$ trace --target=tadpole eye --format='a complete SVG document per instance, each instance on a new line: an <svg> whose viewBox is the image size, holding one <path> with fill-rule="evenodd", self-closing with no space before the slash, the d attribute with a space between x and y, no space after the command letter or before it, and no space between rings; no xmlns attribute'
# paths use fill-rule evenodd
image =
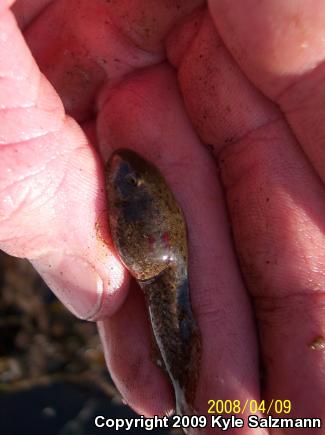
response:
<svg viewBox="0 0 325 435"><path fill-rule="evenodd" d="M139 179L135 174L131 173L125 176L125 178L128 184L135 187L139 185L140 184L140 180Z"/></svg>

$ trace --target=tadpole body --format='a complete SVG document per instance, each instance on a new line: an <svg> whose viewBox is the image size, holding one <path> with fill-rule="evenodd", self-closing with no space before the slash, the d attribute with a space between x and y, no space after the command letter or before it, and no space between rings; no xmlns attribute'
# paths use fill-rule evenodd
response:
<svg viewBox="0 0 325 435"><path fill-rule="evenodd" d="M121 148L113 153L106 166L106 187L108 202L109 224L114 246L122 262L139 284L144 292L153 333L163 361L174 388L176 403L176 413L180 415L192 414L200 362L201 347L200 334L191 307L188 273L188 251L186 222L183 213L165 180L156 167L133 151Z"/></svg>

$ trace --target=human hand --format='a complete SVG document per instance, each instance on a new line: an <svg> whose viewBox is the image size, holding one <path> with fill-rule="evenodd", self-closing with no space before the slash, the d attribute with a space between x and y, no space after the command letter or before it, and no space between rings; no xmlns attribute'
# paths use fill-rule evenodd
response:
<svg viewBox="0 0 325 435"><path fill-rule="evenodd" d="M105 159L113 148L132 147L159 166L183 208L189 226L190 260L189 268L193 308L203 336L203 357L196 403L199 414L207 412L209 399L291 399L293 416L324 417L324 295L324 198L325 156L321 146L324 128L321 124L323 28L324 6L319 2L312 11L305 3L264 2L209 2L211 18L202 1L165 2L141 1L18 1L14 7L26 39L42 71L58 91L67 113L77 120L89 139L71 118L65 116L61 102L35 65L3 1L0 7L0 80L1 205L0 246L12 255L28 257L61 300L79 317L98 320L109 369L125 400L141 414L164 413L174 405L167 378L150 360L150 336L142 295L136 287L130 291L127 276L112 251L107 227L102 165L97 149ZM257 332L264 375L261 387L258 359ZM253 299L251 305L244 283ZM202 144L209 144L213 156ZM251 433L247 427L239 433Z"/></svg>

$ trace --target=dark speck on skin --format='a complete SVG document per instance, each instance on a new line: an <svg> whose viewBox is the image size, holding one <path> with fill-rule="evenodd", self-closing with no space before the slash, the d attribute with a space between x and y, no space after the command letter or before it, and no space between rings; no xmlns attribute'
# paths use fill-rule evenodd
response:
<svg viewBox="0 0 325 435"><path fill-rule="evenodd" d="M163 177L156 167L131 150L123 149L114 152L106 165L106 188L108 201L109 223L114 246L121 260L132 275L136 278L144 293L154 336L163 361L174 388L176 400L176 412L181 415L193 413L195 394L200 364L201 346L200 334L192 313L188 277L188 263L187 232L185 220L182 211Z"/></svg>
<svg viewBox="0 0 325 435"><path fill-rule="evenodd" d="M309 348L314 351L325 351L325 338L322 336L318 336L314 338L310 344L309 342Z"/></svg>

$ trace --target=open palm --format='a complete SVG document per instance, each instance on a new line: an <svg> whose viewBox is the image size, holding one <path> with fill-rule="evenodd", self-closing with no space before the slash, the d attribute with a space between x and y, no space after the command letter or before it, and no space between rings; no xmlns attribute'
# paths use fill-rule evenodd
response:
<svg viewBox="0 0 325 435"><path fill-rule="evenodd" d="M325 3L319 0L308 2L210 0L157 1L153 0L19 0L12 6L19 28L9 8L12 2L0 0L0 247L10 254L28 258L67 307L79 317L97 321L110 371L126 402L141 414L149 415L166 412L174 407L171 388L165 375L151 359L151 337L142 294L128 276L112 250L108 228L102 164L115 147L134 148L160 168L185 212L189 229L190 263L189 268L193 308L202 333L203 353L196 405L199 414L207 413L209 399L270 401L288 399L292 401L291 417L325 417L325 301L325 190L324 104L325 94ZM238 430L243 435L252 431L247 427ZM249 406L242 416L250 414Z"/></svg>

